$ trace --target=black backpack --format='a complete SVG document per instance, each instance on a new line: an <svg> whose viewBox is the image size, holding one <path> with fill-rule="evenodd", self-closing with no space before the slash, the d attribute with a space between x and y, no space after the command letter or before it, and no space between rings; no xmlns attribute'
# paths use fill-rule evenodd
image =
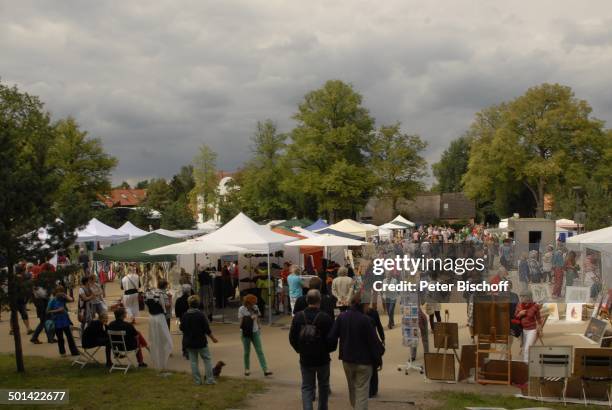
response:
<svg viewBox="0 0 612 410"><path fill-rule="evenodd" d="M313 319L312 323L309 323L304 310L302 314L304 318L304 324L300 330L299 337L299 341L300 351L304 352L308 350L318 342L320 338L320 332L315 324L317 319L321 312L318 312L314 319Z"/></svg>
<svg viewBox="0 0 612 410"><path fill-rule="evenodd" d="M253 328L254 322L251 316L243 316L241 320L240 327L240 328L242 332L242 336L246 338L252 338L253 336Z"/></svg>

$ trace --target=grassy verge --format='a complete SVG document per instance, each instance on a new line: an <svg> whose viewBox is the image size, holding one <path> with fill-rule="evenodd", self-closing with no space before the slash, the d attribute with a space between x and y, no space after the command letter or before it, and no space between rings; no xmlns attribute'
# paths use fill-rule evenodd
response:
<svg viewBox="0 0 612 410"><path fill-rule="evenodd" d="M130 370L127 375L117 372L110 373L103 367L88 366L81 370L77 367L71 367L69 360L52 359L37 357L25 357L26 374L20 374L15 371L15 359L13 355L0 354L0 388L39 389L69 389L70 401L69 405L57 406L61 409L175 409L225 409L240 408L249 394L263 391L265 385L260 381L221 377L214 386L198 386L194 385L190 374L177 372L167 377L160 377L154 370L146 369ZM29 407L40 409L40 405ZM10 406L21 408L28 406Z"/></svg>
<svg viewBox="0 0 612 410"><path fill-rule="evenodd" d="M459 392L441 392L435 396L440 403L438 410L463 410L467 407L490 407L510 409L532 408L539 408L566 409L564 410L573 409L600 410L604 407L591 405L587 406L574 404L569 404L565 406L561 404L542 402L523 399L511 396L505 396L486 394L482 394Z"/></svg>

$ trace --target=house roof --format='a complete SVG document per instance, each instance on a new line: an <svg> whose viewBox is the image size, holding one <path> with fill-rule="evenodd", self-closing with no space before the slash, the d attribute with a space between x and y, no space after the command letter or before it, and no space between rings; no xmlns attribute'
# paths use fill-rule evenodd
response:
<svg viewBox="0 0 612 410"><path fill-rule="evenodd" d="M99 196L102 202L109 208L119 206L124 206L129 207L138 206L146 197L146 189L113 189L107 194Z"/></svg>

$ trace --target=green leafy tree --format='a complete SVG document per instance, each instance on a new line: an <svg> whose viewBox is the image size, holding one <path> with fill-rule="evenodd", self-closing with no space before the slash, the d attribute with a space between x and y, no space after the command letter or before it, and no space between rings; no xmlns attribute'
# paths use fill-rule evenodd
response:
<svg viewBox="0 0 612 410"><path fill-rule="evenodd" d="M433 190L441 193L448 192L459 192L463 191L462 177L468 171L468 163L470 144L470 140L469 136L465 135L452 141L442 154L440 161L432 165L433 173L438 183L434 186Z"/></svg>
<svg viewBox="0 0 612 410"><path fill-rule="evenodd" d="M135 189L144 189L148 188L149 181L147 180L144 180L140 181L136 184Z"/></svg>
<svg viewBox="0 0 612 410"><path fill-rule="evenodd" d="M362 104L362 97L350 85L338 80L330 80L320 89L308 93L298 108L298 112L294 115L297 125L291 133L291 143L288 148L287 166L288 174L282 185L285 192L305 204L316 203L317 209L302 209L310 213L305 215L314 218L318 212L333 220L353 216L362 209L374 190L375 180L366 166L369 142L372 136L374 121Z"/></svg>
<svg viewBox="0 0 612 410"><path fill-rule="evenodd" d="M65 246L73 239L75 229L84 225L90 217L90 212L80 214L73 211L72 207L82 210L80 200L89 200L90 196L100 185L100 178L111 170L105 167L100 171L91 151L83 155L74 153L73 146L92 148L77 127L68 120L53 126L41 101L36 97L0 83L0 195L0 254L5 259L7 270L0 272L0 282L7 282L8 294L5 299L9 304L14 343L17 371L24 372L23 354L17 314L17 299L24 296L14 269L15 262L23 258L33 258L33 252L51 252ZM81 191L73 203L64 200L67 190L63 182L66 178L80 185L73 189ZM46 227L50 238L41 245L36 231L41 227ZM73 174L78 172L86 173L76 180ZM57 158L58 152L67 155L64 159ZM105 163L110 158L100 154ZM115 165L113 160L108 165Z"/></svg>
<svg viewBox="0 0 612 410"><path fill-rule="evenodd" d="M246 210L247 207L243 199L239 182L241 181L240 172L238 172L233 179L226 184L226 193L219 196L218 209L220 221L224 224L229 221L240 212Z"/></svg>
<svg viewBox="0 0 612 410"><path fill-rule="evenodd" d="M427 175L426 169L427 164L422 154L427 145L418 135L409 135L401 132L399 123L389 126L382 126L376 133L371 143L371 165L372 171L376 178L376 193L379 198L390 200L394 213L398 213L397 204L399 199L411 199L420 190L425 187L421 179Z"/></svg>
<svg viewBox="0 0 612 410"><path fill-rule="evenodd" d="M285 148L286 135L278 133L276 126L273 121L267 120L263 122L258 122L256 131L252 137L252 157L240 173L237 182L240 187L240 196L245 207L244 211L252 217L259 220L286 218L290 209L290 205L285 194L280 188L284 177L283 152Z"/></svg>
<svg viewBox="0 0 612 410"><path fill-rule="evenodd" d="M182 166L178 174L174 175L169 184L172 191L172 198L175 200L182 200L186 202L189 200L189 195L191 191L195 188L195 180L193 174L193 165L188 165L186 166Z"/></svg>
<svg viewBox="0 0 612 410"><path fill-rule="evenodd" d="M478 140L472 147L468 172L463 181L471 194L483 190L476 185L486 180L487 185L498 183L507 180L520 183L529 190L536 204L536 216L544 217L544 194L554 192L556 186L573 172L585 168L591 168L602 159L601 140L604 136L601 121L590 118L591 108L586 101L576 99L571 89L557 84L545 84L529 89L524 95L507 104L501 114L501 122L490 139L489 149L482 147L482 140ZM488 152L487 158L475 159L483 150Z"/></svg>
<svg viewBox="0 0 612 410"><path fill-rule="evenodd" d="M183 200L180 200L169 203L163 210L161 220L161 228L170 230L181 229L192 229L195 224L193 214L189 208L187 202Z"/></svg>
<svg viewBox="0 0 612 410"><path fill-rule="evenodd" d="M164 178L160 178L158 179L151 179L148 186L146 199L143 203L143 206L150 209L161 211L172 202L172 190Z"/></svg>
<svg viewBox="0 0 612 410"><path fill-rule="evenodd" d="M98 195L109 192L110 186L110 175L117 163L116 159L105 152L100 138L89 138L87 132L81 130L74 118L69 118L58 121L54 126L54 138L48 154L48 159L52 167L57 170L60 177L60 183L58 188L55 192L55 207L62 210L62 220L70 225L77 225L85 218L89 219L92 215L92 203L98 200Z"/></svg>
<svg viewBox="0 0 612 410"><path fill-rule="evenodd" d="M203 220L205 221L213 216L217 195L218 178L216 161L218 155L208 145L204 144L200 147L198 154L193 158L193 177L195 181L195 185L191 192L190 197L194 209L197 208L197 204L201 203Z"/></svg>

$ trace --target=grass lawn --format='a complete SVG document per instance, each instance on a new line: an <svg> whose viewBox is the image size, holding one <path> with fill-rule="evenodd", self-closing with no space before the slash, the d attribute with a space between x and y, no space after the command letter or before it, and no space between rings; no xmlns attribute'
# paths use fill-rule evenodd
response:
<svg viewBox="0 0 612 410"><path fill-rule="evenodd" d="M62 409L167 409L224 409L241 408L248 394L264 391L264 384L260 381L221 377L214 386L195 386L189 373L173 373L167 378L158 376L155 370L147 369L130 370L126 375L120 372L109 374L107 368L87 365L84 369L70 366L70 360L51 359L39 357L25 357L26 374L20 374L15 371L15 359L13 355L0 354L0 388L39 389L69 389L70 404L56 407ZM40 409L41 405L31 405L28 407ZM28 406L12 406L25 409Z"/></svg>
<svg viewBox="0 0 612 410"><path fill-rule="evenodd" d="M580 410L584 409L589 410L600 410L607 407L597 406L591 405L587 406L574 404L569 404L565 406L561 404L535 401L523 399L511 396L505 396L486 394L481 394L458 392L440 392L436 399L440 400L439 410L463 410L467 407L499 407L509 409L532 408L542 408L563 409L568 410L573 409Z"/></svg>

